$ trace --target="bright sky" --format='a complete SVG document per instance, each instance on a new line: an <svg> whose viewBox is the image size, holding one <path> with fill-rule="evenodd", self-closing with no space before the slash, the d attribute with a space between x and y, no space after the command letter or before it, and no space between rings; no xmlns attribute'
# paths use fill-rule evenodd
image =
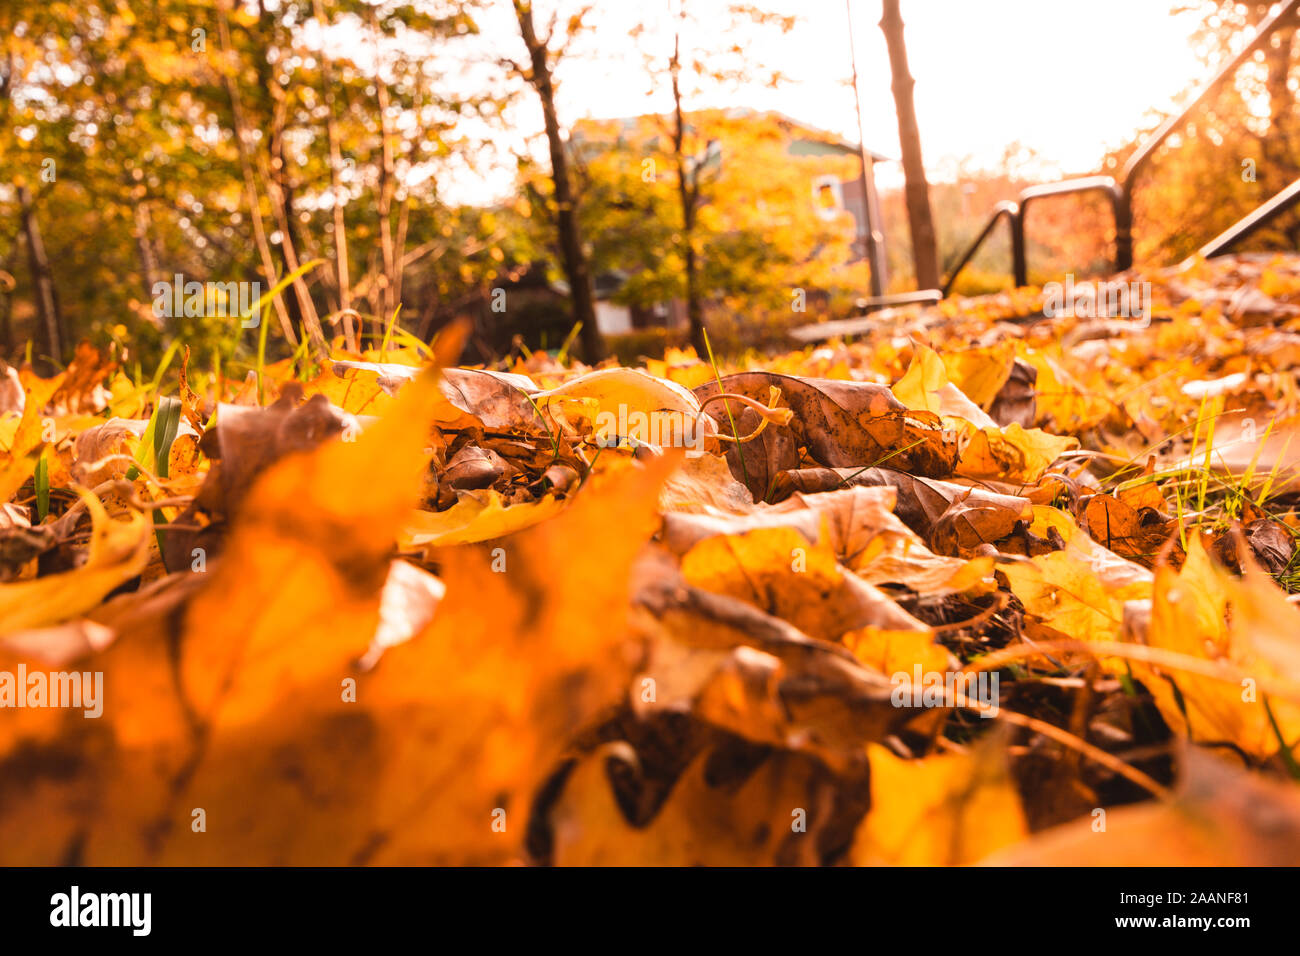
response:
<svg viewBox="0 0 1300 956"><path fill-rule="evenodd" d="M1008 145L1017 141L1039 153L1041 177L1095 172L1105 151L1126 141L1152 109L1170 107L1178 96L1203 81L1206 72L1188 41L1197 17L1170 15L1175 0L903 0L902 11L926 166L933 179L952 178L963 160L976 167L997 168ZM764 8L801 15L796 28L784 37L774 32L749 46L754 59L791 76L790 82L774 91L754 84L735 90L705 90L688 108L739 106L775 110L857 141L845 0L757 0ZM671 44L667 0L596 0L594 38L583 45L584 56L561 64L560 117L565 125L583 117L611 118L669 109L668 90L648 98L649 80L626 32L639 20L647 23L647 41L665 49ZM897 158L897 128L878 0L851 0L867 146ZM517 57L523 54L509 0L495 0L479 18L484 42ZM457 191L482 201L505 191L510 181L504 170L481 169L457 183ZM725 34L727 0L684 0L704 26L705 39ZM513 117L521 128L541 130L540 110L530 98ZM891 162L878 169L878 180L885 189L902 184L901 166ZM534 0L541 24L557 4L567 13L567 0Z"/></svg>

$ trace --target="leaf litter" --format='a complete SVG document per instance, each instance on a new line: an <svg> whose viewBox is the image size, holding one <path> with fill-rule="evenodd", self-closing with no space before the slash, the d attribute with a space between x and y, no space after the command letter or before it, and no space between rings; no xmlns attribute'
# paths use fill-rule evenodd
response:
<svg viewBox="0 0 1300 956"><path fill-rule="evenodd" d="M26 368L0 370L0 863L17 864L477 864L832 865L1293 862L1300 839L1300 637L1295 359L1300 357L1300 258L1240 255L1130 277L1152 283L1151 321L1044 317L1041 289L881 312L868 332L776 356L744 356L721 368L686 349L636 368L587 366L538 352L487 368L452 368L463 331L444 329L431 356L405 348L334 353L317 367L278 362L237 383L213 376L196 392L186 355L175 396L128 378L120 356L82 344L67 371L45 380ZM75 673L85 708L63 705Z"/></svg>

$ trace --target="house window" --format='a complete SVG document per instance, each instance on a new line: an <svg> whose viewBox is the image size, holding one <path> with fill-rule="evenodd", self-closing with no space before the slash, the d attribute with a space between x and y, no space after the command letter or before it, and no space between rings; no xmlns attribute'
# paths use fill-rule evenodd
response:
<svg viewBox="0 0 1300 956"><path fill-rule="evenodd" d="M814 209L820 218L827 221L834 221L844 209L844 198L841 184L838 178L833 175L822 175L813 180L812 186Z"/></svg>

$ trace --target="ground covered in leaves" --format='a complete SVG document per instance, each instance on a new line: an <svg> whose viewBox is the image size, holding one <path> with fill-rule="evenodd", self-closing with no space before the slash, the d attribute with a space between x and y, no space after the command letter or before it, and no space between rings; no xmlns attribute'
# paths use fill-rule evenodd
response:
<svg viewBox="0 0 1300 956"><path fill-rule="evenodd" d="M1151 320L1043 318L1036 289L883 314L864 333L778 356L719 363L681 352L636 368L595 368L523 350L496 368L446 368L462 333L446 329L435 344L296 358L192 390L189 371L144 382L123 357L83 346L66 372L49 379L5 366L0 388L0 864L641 864L1293 863L1300 858L1300 613L1288 595L1300 584L1296 367L1300 352L1300 257L1235 257L1152 273ZM51 707L71 671L84 678L82 707Z"/></svg>

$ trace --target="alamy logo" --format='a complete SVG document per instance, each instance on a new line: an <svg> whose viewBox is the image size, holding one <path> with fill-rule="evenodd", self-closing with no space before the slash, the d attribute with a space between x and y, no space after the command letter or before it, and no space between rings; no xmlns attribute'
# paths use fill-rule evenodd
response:
<svg viewBox="0 0 1300 956"><path fill-rule="evenodd" d="M986 718L996 717L999 712L999 674L983 671L973 674L962 672L923 672L921 665L916 664L912 675L900 671L892 675L891 703L896 707L952 707L960 705L957 696L981 705L980 716Z"/></svg>
<svg viewBox="0 0 1300 956"><path fill-rule="evenodd" d="M182 274L175 274L171 282L161 281L155 282L152 288L154 313L158 318L193 317L219 317L240 318L243 328L256 328L260 323L260 314L255 309L261 298L261 287L259 282L200 282L193 280L186 282Z"/></svg>
<svg viewBox="0 0 1300 956"><path fill-rule="evenodd" d="M598 443L603 447L618 447L625 440L632 445L643 444L665 447L680 447L688 449L688 457L695 457L703 453L708 433L702 416L692 416L683 412L663 409L648 413L620 404L617 413L604 409L596 415L595 421Z"/></svg>
<svg viewBox="0 0 1300 956"><path fill-rule="evenodd" d="M1094 282L1084 281L1076 284L1074 274L1066 274L1066 283L1048 282L1043 287L1043 313L1046 317L1107 318L1139 318L1149 323L1151 313L1151 284L1147 281L1126 283L1115 281Z"/></svg>
<svg viewBox="0 0 1300 956"><path fill-rule="evenodd" d="M68 893L56 893L51 898L50 925L56 927L131 927L134 936L148 936L151 931L151 893L82 893L77 885L73 885Z"/></svg>
<svg viewBox="0 0 1300 956"><path fill-rule="evenodd" d="M28 672L25 664L19 663L16 672L0 671L0 708L83 708L85 718L99 718L103 712L103 672Z"/></svg>

